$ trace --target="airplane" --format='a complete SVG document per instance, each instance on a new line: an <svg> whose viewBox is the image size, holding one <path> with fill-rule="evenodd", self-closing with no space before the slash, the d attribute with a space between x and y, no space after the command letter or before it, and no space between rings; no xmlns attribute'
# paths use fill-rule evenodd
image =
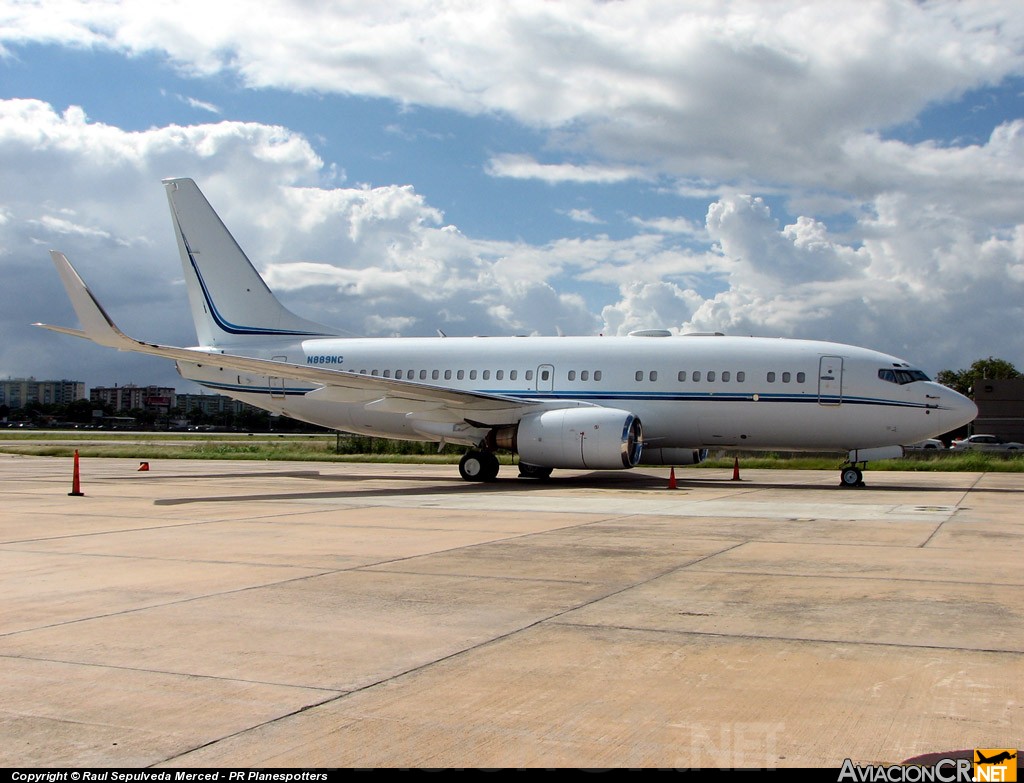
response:
<svg viewBox="0 0 1024 783"><path fill-rule="evenodd" d="M1014 752L1004 750L990 758L985 757L981 752L982 751L976 749L975 752L978 758L976 763L982 764L989 764L998 765L1006 761L1015 759L1017 754Z"/></svg>
<svg viewBox="0 0 1024 783"><path fill-rule="evenodd" d="M689 465L701 462L710 449L847 452L839 486L861 486L867 461L902 456L903 446L947 432L973 420L978 410L971 400L930 380L926 374L900 358L864 348L830 342L707 334L675 335L660 329L636 331L627 336L431 337L354 338L291 312L276 298L191 178L163 179L198 339L195 347L166 346L130 338L116 326L62 252L50 252L82 328L34 325L121 350L174 359L181 377L276 414L350 433L466 446L458 471L466 481L493 482L500 470L496 450L518 453L520 477L547 478L554 469L622 470L641 465Z"/></svg>

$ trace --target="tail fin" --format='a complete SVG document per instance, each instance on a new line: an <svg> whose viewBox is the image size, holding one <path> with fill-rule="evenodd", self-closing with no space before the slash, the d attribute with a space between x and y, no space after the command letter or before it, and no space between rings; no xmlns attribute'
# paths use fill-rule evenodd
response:
<svg viewBox="0 0 1024 783"><path fill-rule="evenodd" d="M282 305L270 290L192 179L164 179L199 344L207 347L244 343L248 337L273 338L293 338L337 336L338 331L296 315Z"/></svg>

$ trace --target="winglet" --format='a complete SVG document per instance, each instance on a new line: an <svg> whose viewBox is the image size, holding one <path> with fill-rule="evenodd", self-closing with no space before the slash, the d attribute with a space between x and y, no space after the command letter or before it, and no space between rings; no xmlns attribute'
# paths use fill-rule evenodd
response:
<svg viewBox="0 0 1024 783"><path fill-rule="evenodd" d="M96 299L63 253L56 251L50 251L51 256L81 324L82 330L60 327L39 323L33 325L54 331L86 338L98 344L123 350L129 350L134 347L135 342L121 331L114 323Z"/></svg>

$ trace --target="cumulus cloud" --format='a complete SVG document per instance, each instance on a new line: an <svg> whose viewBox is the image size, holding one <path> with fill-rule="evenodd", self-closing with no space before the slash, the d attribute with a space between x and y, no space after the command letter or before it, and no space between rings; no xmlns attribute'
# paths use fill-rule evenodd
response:
<svg viewBox="0 0 1024 783"><path fill-rule="evenodd" d="M88 355L90 380L109 382L124 358L26 327L35 320L75 324L45 251L54 246L66 252L124 329L140 336L182 345L194 341L160 178L168 172L194 173L204 192L271 285L294 310L362 335L429 334L444 326L453 334L592 333L598 323L577 294L556 290L530 269L554 270L566 261L560 247L476 240L443 223L443 215L410 186L338 188L316 184L326 167L303 138L281 127L231 122L130 132L90 120L76 106L60 112L37 100L0 101L0 166L5 172L5 186L0 198L0 266L6 282L0 293L0 320L7 339L1 373L59 373ZM171 368L147 364L148 371L170 381ZM25 291L44 291L44 296L24 297Z"/></svg>
<svg viewBox="0 0 1024 783"><path fill-rule="evenodd" d="M4 8L0 44L10 57L26 43L49 43L165 57L185 74L231 74L252 88L360 95L490 117L530 128L546 141L542 152L490 147L480 165L493 178L612 190L630 184L700 202L708 210L703 226L658 206L658 218L636 212L633 234L499 242L466 235L408 183L343 189L305 137L284 126L230 121L132 131L88 120L87 107L53 107L33 99L0 102L0 259L6 274L2 305L5 330L44 316L11 291L40 274L39 260L54 243L85 260L83 271L123 312L125 324L144 335L188 342L176 315L184 311L159 177L192 173L242 244L296 311L367 334L426 334L455 323L454 333L627 331L648 328L825 337L925 356L935 369L1020 345L1007 336L1007 324L1019 323L1024 290L1024 119L1006 119L978 138L901 141L890 132L928 108L1024 73L1024 18L1012 4L878 2L782 3L542 2L480 3L401 0L385 4L311 4L294 0L268 0L255 15L244 2L95 3L49 0ZM594 210L564 211L574 220L592 224ZM43 302L61 302L59 290L49 282Z"/></svg>
<svg viewBox="0 0 1024 783"><path fill-rule="evenodd" d="M160 53L191 74L235 73L251 87L370 96L473 114L498 113L533 127L568 131L567 142L627 165L622 172L637 172L640 161L681 177L750 178L821 183L840 177L853 184L864 147L882 158L891 152L874 133L911 120L925 107L1022 72L1024 20L1012 5L843 0L830 3L697 2L678 5L646 0L628 3L527 1L491 4L398 0L384 4L311 4L295 0L267 0L256 15L240 0L212 4L191 0L150 5L50 0L18 4L6 10L0 44L39 42L107 48L131 54ZM502 176L590 176L591 167L547 167L499 154L491 165ZM900 167L922 168L943 151L926 148L899 151Z"/></svg>
<svg viewBox="0 0 1024 783"><path fill-rule="evenodd" d="M852 232L835 235L824 221L804 216L782 225L761 196L734 194L710 202L703 229L673 217L637 221L638 234L624 237L563 238L542 244L475 239L462 233L410 186L331 187L320 180L327 167L302 137L281 127L231 122L130 132L90 121L79 108L61 112L35 101L1 101L0 106L0 164L8 175L0 209L0 262L6 279L0 310L8 346L0 371L45 374L45 367L64 368L85 357L99 381L126 380L121 357L26 328L34 320L75 323L46 257L47 247L66 251L123 327L140 336L186 344L193 340L175 249L158 180L167 171L192 173L270 284L298 312L356 333L373 335L488 334L620 334L643 328L817 337L871 345L900 354L926 346L934 360L992 353L992 334L1005 333L1007 322L1024 315L1024 226L985 228L969 218L897 193L876 199ZM967 306L972 316L953 330L942 313L962 312ZM169 368L155 364L138 375L171 380ZM608 294L596 303L579 293L581 283ZM28 300L20 291L43 292Z"/></svg>
<svg viewBox="0 0 1024 783"><path fill-rule="evenodd" d="M1012 353L1020 348L1016 340L1001 341L1000 332L1023 314L1021 280L1015 276L1023 258L1022 225L1009 232L982 228L950 213L925 209L905 198L878 201L878 216L864 219L863 240L856 248L831 235L825 225L806 217L781 228L760 199L736 196L710 205L706 226L728 272L729 288L704 301L683 329L823 338L872 345L900 355L925 353L933 371L954 364L956 354L971 356L991 353L994 344Z"/></svg>

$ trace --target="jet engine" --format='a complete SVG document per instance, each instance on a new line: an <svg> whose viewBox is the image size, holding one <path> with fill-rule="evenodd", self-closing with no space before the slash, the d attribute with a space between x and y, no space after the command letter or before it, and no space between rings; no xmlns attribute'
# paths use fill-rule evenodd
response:
<svg viewBox="0 0 1024 783"><path fill-rule="evenodd" d="M641 422L635 415L623 410L607 408L576 408L541 412L526 416L516 426L504 428L494 433L494 445L518 452L521 462L551 468L589 469L621 469L634 467L640 461L643 443Z"/></svg>

